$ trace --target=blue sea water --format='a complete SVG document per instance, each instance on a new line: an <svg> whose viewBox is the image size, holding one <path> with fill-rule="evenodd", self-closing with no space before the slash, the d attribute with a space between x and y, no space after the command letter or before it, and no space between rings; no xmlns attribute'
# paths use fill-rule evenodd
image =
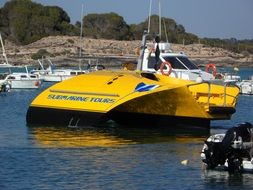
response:
<svg viewBox="0 0 253 190"><path fill-rule="evenodd" d="M253 174L233 175L223 171L209 171L203 170L200 155L203 143L207 136L195 136L180 134L171 134L160 130L131 128L116 126L109 126L98 128L89 127L83 128L69 128L65 127L59 128L46 126L36 127L27 127L25 119L27 109L30 103L48 84L44 84L43 88L38 90L14 90L6 94L0 93L0 189L6 190L31 189L42 190L61 189L106 189L162 189L253 189ZM211 124L211 133L223 132L234 125L246 121L253 123L253 96L240 95L238 100L237 111L229 121L216 121ZM253 75L253 69L246 69L240 72L245 75ZM188 165L182 165L181 160L189 160Z"/></svg>

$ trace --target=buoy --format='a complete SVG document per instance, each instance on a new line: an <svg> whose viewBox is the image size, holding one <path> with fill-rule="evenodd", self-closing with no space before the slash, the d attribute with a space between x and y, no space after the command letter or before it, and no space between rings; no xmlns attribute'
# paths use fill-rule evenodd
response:
<svg viewBox="0 0 253 190"><path fill-rule="evenodd" d="M234 71L239 71L239 68L238 67L234 67Z"/></svg>
<svg viewBox="0 0 253 190"><path fill-rule="evenodd" d="M186 158L186 160L181 161L181 164L186 166L186 164L187 166L189 162Z"/></svg>

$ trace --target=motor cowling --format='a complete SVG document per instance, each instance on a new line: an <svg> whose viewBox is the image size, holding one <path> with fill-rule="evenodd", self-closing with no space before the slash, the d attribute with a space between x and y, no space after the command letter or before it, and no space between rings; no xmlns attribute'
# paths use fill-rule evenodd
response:
<svg viewBox="0 0 253 190"><path fill-rule="evenodd" d="M245 122L247 123L242 123L229 129L225 134L218 134L210 136L205 142L203 149L202 148L201 158L203 162L207 167L209 169L213 169L220 165L225 167L229 172L241 172L243 169L243 160L252 160L253 144L252 142L253 138L253 127L251 123Z"/></svg>

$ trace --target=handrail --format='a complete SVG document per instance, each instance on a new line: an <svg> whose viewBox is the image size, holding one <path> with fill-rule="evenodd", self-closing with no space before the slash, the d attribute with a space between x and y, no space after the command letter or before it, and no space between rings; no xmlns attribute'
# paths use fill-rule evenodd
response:
<svg viewBox="0 0 253 190"><path fill-rule="evenodd" d="M187 85L187 87L194 86L202 84L207 84L208 86L208 93L207 91L208 95L208 98L207 103L208 107L210 106L211 90L211 85L212 83L208 81L203 81L203 82L191 84ZM225 82L224 86L223 84L224 90L224 97L223 106L226 107L227 105L227 96L228 96L232 97L236 99L236 96L233 96L229 94L227 94L227 86L229 83L230 82Z"/></svg>

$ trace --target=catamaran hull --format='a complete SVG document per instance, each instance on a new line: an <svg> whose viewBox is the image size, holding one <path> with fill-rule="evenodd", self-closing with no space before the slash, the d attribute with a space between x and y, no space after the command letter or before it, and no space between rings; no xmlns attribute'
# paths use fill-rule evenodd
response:
<svg viewBox="0 0 253 190"><path fill-rule="evenodd" d="M159 128L163 127L170 128L184 129L185 128L208 130L210 129L210 120L208 119L188 117L167 116L163 115L157 115L140 113L120 112L115 112L103 113L93 112L79 111L69 110L53 109L34 107L29 107L27 114L27 122L30 125L46 125L69 126L76 126L80 127L95 126L99 126L106 123L108 121L114 121L119 124L131 127Z"/></svg>
<svg viewBox="0 0 253 190"><path fill-rule="evenodd" d="M26 118L28 124L31 125L37 124L42 125L49 125L70 126L81 126L98 125L105 122L107 119L105 114L104 113L92 112L79 111L71 110L55 109L35 107L29 107Z"/></svg>

